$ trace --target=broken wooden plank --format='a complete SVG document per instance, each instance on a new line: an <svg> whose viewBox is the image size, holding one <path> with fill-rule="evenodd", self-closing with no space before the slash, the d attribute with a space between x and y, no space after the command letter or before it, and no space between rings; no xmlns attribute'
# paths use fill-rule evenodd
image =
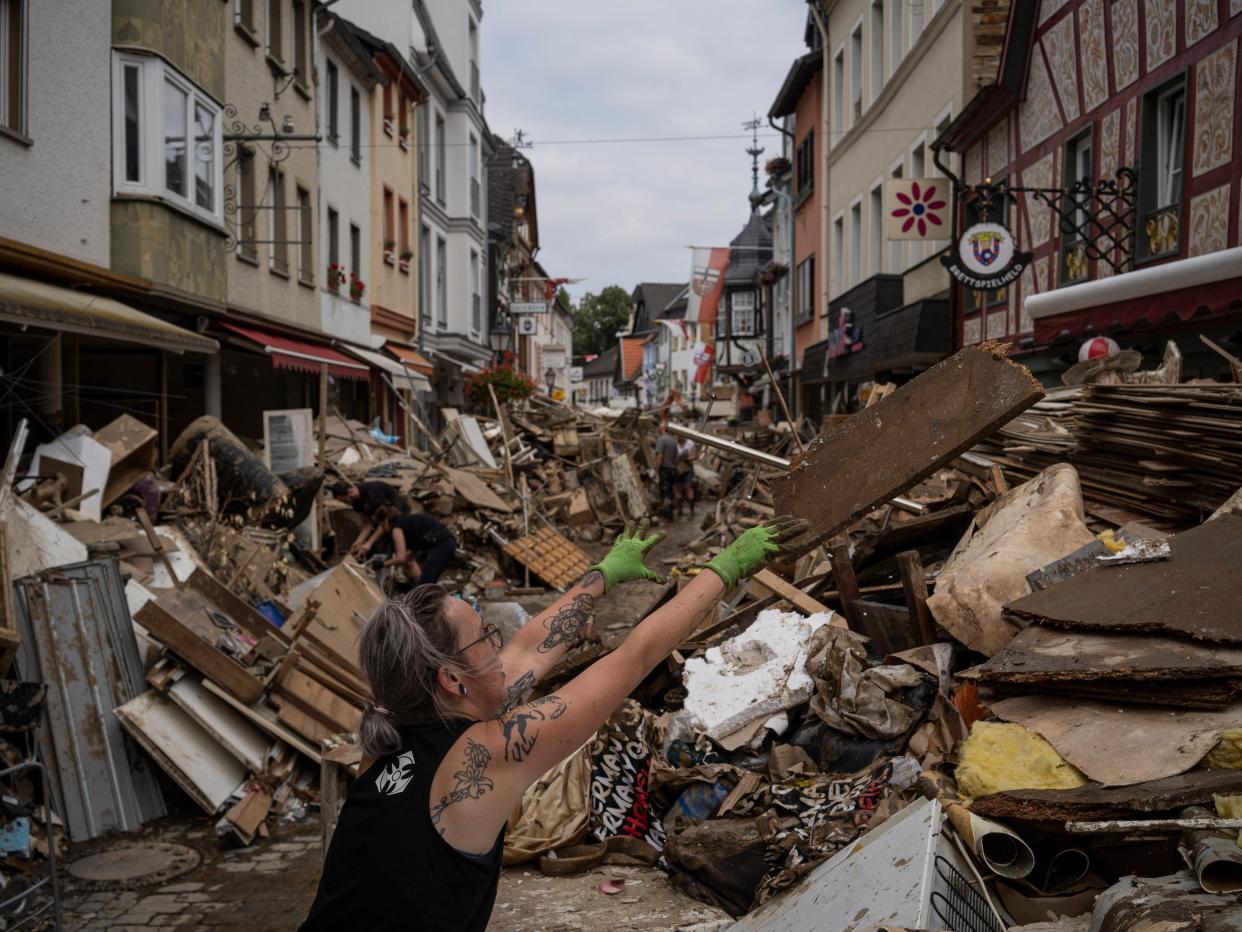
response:
<svg viewBox="0 0 1242 932"><path fill-rule="evenodd" d="M791 604L800 611L809 615L820 613L830 613L831 609L778 575L770 569L766 568L754 574L753 579Z"/></svg>
<svg viewBox="0 0 1242 932"><path fill-rule="evenodd" d="M879 402L822 433L792 466L789 475L773 482L776 511L808 519L812 529L806 543L819 542L840 532L862 516L907 489L1043 397L1043 388L1027 369L1005 358L1005 346L989 343L964 349L913 379Z"/></svg>
<svg viewBox="0 0 1242 932"><path fill-rule="evenodd" d="M321 762L320 752L297 733L280 724L274 711L264 704L247 705L240 702L210 680L202 680L204 688L221 699L269 734L283 741L303 754L317 765Z"/></svg>
<svg viewBox="0 0 1242 932"><path fill-rule="evenodd" d="M990 818L1041 821L1064 821L1074 819L1101 819L1140 813L1176 811L1190 805L1210 803L1214 795L1232 795L1242 792L1242 770L1193 770L1176 776L1123 787L1106 787L1093 783L1070 789L1048 790L1009 790L977 798L971 804L971 811Z"/></svg>
<svg viewBox="0 0 1242 932"><path fill-rule="evenodd" d="M1118 566L1097 566L1049 589L1028 595L1005 606L1006 614L1025 622L1096 631L1154 632L1214 642L1242 645L1242 614L1237 607L1242 601L1242 516L1227 515L1168 539L1173 554L1166 560Z"/></svg>
<svg viewBox="0 0 1242 932"><path fill-rule="evenodd" d="M908 550L897 554L896 559L902 580L904 595L922 645L933 645L937 641L934 621L927 606L928 592L922 563L917 550Z"/></svg>

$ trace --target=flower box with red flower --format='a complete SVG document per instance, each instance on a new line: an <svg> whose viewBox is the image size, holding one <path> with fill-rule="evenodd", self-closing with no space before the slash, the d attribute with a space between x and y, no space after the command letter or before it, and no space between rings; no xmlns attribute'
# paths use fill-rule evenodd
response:
<svg viewBox="0 0 1242 932"><path fill-rule="evenodd" d="M393 265L396 263L396 242L393 240L385 240L383 244L383 259L386 264Z"/></svg>
<svg viewBox="0 0 1242 932"><path fill-rule="evenodd" d="M333 263L328 266L327 275L327 288L334 293L339 293L340 287L346 278L346 270L340 263Z"/></svg>
<svg viewBox="0 0 1242 932"><path fill-rule="evenodd" d="M414 254L412 250L407 248L402 251L398 258L398 266L400 271L408 273L410 269L410 264Z"/></svg>
<svg viewBox="0 0 1242 932"><path fill-rule="evenodd" d="M366 286L364 282L355 275L351 273L349 283L350 297L356 304L360 301L366 290Z"/></svg>

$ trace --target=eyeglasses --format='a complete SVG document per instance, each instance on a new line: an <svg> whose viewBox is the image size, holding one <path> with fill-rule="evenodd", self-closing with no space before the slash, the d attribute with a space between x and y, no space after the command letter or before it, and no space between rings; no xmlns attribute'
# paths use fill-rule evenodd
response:
<svg viewBox="0 0 1242 932"><path fill-rule="evenodd" d="M503 638L500 630L495 624L489 624L484 627L484 632L482 636L459 649L456 653L460 654L464 652L475 645L484 641L488 641L497 649L501 648L503 643Z"/></svg>

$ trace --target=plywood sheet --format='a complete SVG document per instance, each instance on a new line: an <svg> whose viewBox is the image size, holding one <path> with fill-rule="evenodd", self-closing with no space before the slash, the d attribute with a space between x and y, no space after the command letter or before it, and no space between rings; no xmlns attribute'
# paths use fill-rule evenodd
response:
<svg viewBox="0 0 1242 932"><path fill-rule="evenodd" d="M468 501L479 508L507 513L512 513L516 507L502 499L479 477L469 472L447 466L440 466L456 492Z"/></svg>
<svg viewBox="0 0 1242 932"><path fill-rule="evenodd" d="M185 713L214 738L227 751L252 772L263 772L266 755L272 743L271 739L220 698L206 690L198 679L191 676L184 676L169 687L168 695Z"/></svg>
<svg viewBox="0 0 1242 932"><path fill-rule="evenodd" d="M209 814L216 815L247 776L246 768L171 700L154 691L149 691L114 710L126 729L188 795Z"/></svg>
<svg viewBox="0 0 1242 932"><path fill-rule="evenodd" d="M773 483L776 512L809 519L815 540L824 540L911 486L1044 396L1042 387L1024 367L1008 360L996 347L987 344L964 349L915 378L877 404L824 431L793 466L787 476Z"/></svg>
<svg viewBox="0 0 1242 932"><path fill-rule="evenodd" d="M1213 647L1185 639L1151 635L1052 629L1033 625L1023 630L1002 650L972 672L983 683L1017 683L1076 680L1181 680L1193 678L1225 678L1242 676L1242 649Z"/></svg>
<svg viewBox="0 0 1242 932"><path fill-rule="evenodd" d="M1242 645L1242 572L1242 516L1226 516L1169 538L1173 556L1167 560L1122 566L1093 568L1052 588L1019 599L1006 605L1006 613L1021 620L1062 627L1133 632L1157 632L1216 642Z"/></svg>
<svg viewBox="0 0 1242 932"><path fill-rule="evenodd" d="M1062 757L1094 781L1107 786L1125 786L1174 776L1190 769L1218 742L1222 733L1242 722L1242 703L1221 711L1188 710L1113 704L1052 696L1023 696L990 703L991 711L1002 720L1021 724L1044 737Z"/></svg>

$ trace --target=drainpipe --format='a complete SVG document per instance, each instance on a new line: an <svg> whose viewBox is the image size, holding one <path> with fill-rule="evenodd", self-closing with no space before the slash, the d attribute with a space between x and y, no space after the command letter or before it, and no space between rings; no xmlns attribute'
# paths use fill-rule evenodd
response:
<svg viewBox="0 0 1242 932"><path fill-rule="evenodd" d="M820 193L822 210L820 244L820 274L822 285L822 316L827 315L829 295L829 261L830 251L829 236L831 225L830 176L829 169L830 139L829 77L831 70L829 30L823 0L808 0L808 5L821 36L822 78L821 83L822 163L824 171ZM817 331L817 337L822 335Z"/></svg>
<svg viewBox="0 0 1242 932"><path fill-rule="evenodd" d="M786 393L786 401L792 418L797 418L799 409L796 381L797 358L796 353L796 318L794 300L797 261L795 251L795 222L791 179L789 191L782 191L775 187L771 188L785 204L788 217L788 241L789 263L787 273L790 277L788 292L790 297L788 309L789 314L787 356L788 362L788 385ZM796 141L794 133L777 124L769 113L768 120L770 125L789 140L791 150L796 156Z"/></svg>

